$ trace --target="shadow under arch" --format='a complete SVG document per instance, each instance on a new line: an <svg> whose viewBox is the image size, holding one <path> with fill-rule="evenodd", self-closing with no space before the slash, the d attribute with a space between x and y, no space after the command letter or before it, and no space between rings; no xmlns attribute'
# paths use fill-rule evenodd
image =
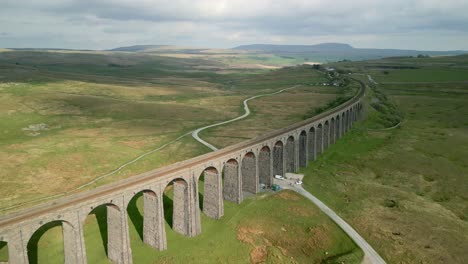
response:
<svg viewBox="0 0 468 264"><path fill-rule="evenodd" d="M259 180L259 185L263 184L267 187L271 187L273 180L271 167L271 151L269 147L265 146L261 148L261 149L258 156Z"/></svg>
<svg viewBox="0 0 468 264"><path fill-rule="evenodd" d="M55 220L47 223L43 225L35 231L27 243L28 261L30 264L34 264L39 263L43 259L39 257L39 251L41 247L43 247L40 243L41 238L47 233L53 232L53 238L52 242L62 245L57 245L57 246L55 251L48 253L51 254L43 257L48 261L53 259L59 263L61 262L65 262L66 254L68 254L70 259L74 259L74 248L69 248L66 251L64 243L65 239L74 239L73 234L73 226L69 222L61 220ZM62 251L62 255L58 254L59 251ZM60 236L58 233L62 231ZM72 231L72 234L68 233ZM47 247L51 247L50 245Z"/></svg>
<svg viewBox="0 0 468 264"><path fill-rule="evenodd" d="M223 199L236 203L241 203L241 198L239 191L241 187L240 184L240 180L239 163L236 159L232 158L225 162L222 170L223 186Z"/></svg>
<svg viewBox="0 0 468 264"><path fill-rule="evenodd" d="M315 127L312 126L309 131L308 138L308 159L311 160L315 160L316 158L316 131Z"/></svg>
<svg viewBox="0 0 468 264"><path fill-rule="evenodd" d="M289 136L287 139L285 150L285 155L284 155L286 160L285 162L286 168L285 172L292 172L292 173L296 172L295 166L296 162L295 147L295 140L293 136Z"/></svg>
<svg viewBox="0 0 468 264"><path fill-rule="evenodd" d="M188 202L190 201L188 193L188 183L182 178L177 178L170 181L166 186L162 194L163 207L163 211L164 219L171 229L180 234L184 235L188 235L188 217L189 219Z"/></svg>
<svg viewBox="0 0 468 264"><path fill-rule="evenodd" d="M282 141L277 141L274 146L273 149L273 174L276 175L282 175L284 174L283 157L283 145Z"/></svg>
<svg viewBox="0 0 468 264"><path fill-rule="evenodd" d="M329 146L330 142L330 121L328 120L326 120L324 124L323 131L323 147L322 151L326 150Z"/></svg>
<svg viewBox="0 0 468 264"><path fill-rule="evenodd" d="M104 203L97 206L92 209L87 216L85 222L88 223L84 225L86 255L89 264L95 262L95 260L91 258L101 259L103 256L102 251L104 251L105 255L109 260L118 262L121 258L121 249L124 242L122 241L124 228L121 218L122 210L116 205L112 203ZM92 240L91 242L87 235L97 231L100 233L101 243L102 248L99 245L99 241ZM93 230L97 224L98 230ZM94 221L96 225L91 224ZM93 254L89 254L90 251Z"/></svg>
<svg viewBox="0 0 468 264"><path fill-rule="evenodd" d="M301 131L300 135L299 136L299 167L306 167L308 158L307 157L307 146L308 142L307 139L307 135L306 131Z"/></svg>
<svg viewBox="0 0 468 264"><path fill-rule="evenodd" d="M337 115L336 120L335 137L335 142L339 139L341 138L341 130L342 128L340 115Z"/></svg>
<svg viewBox="0 0 468 264"><path fill-rule="evenodd" d="M144 210L149 206L145 204L149 201L145 196L150 196L154 199L156 199L156 193L151 190L145 189L135 193L131 200L129 202L127 206L127 210L128 216L136 231L138 235L143 242L144 238L144 226L145 216L148 212ZM157 204L153 204L149 205L156 208Z"/></svg>
<svg viewBox="0 0 468 264"><path fill-rule="evenodd" d="M316 156L320 155L323 151L323 126L321 123L317 126L316 135L316 152L315 150Z"/></svg>
<svg viewBox="0 0 468 264"><path fill-rule="evenodd" d="M241 171L242 179L242 191L254 194L257 193L257 182L256 159L256 155L252 152L247 152L242 159Z"/></svg>
<svg viewBox="0 0 468 264"><path fill-rule="evenodd" d="M330 140L330 145L335 143L335 131L336 127L335 122L335 117L332 117L331 120L330 125L330 129L329 129L330 131L329 136L330 138L329 142Z"/></svg>
<svg viewBox="0 0 468 264"><path fill-rule="evenodd" d="M215 167L211 166L204 169L203 171L199 176L198 181L198 192L199 198L198 205L201 211L207 216L213 219L220 219L224 213L223 202L223 198L222 191L223 193L222 180L222 176Z"/></svg>
<svg viewBox="0 0 468 264"><path fill-rule="evenodd" d="M9 258L8 243L5 241L0 241L0 262L7 262L8 264Z"/></svg>

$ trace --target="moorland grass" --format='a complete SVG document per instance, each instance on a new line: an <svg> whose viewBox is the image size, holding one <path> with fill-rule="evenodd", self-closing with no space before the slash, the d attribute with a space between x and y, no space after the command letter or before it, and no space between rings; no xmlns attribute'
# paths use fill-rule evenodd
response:
<svg viewBox="0 0 468 264"><path fill-rule="evenodd" d="M12 51L0 54L0 159L7 161L1 164L0 177L2 178L0 208L6 207L59 193L72 191L83 184L114 170L123 164L155 149L199 127L233 118L242 111L242 100L247 96L260 93L266 93L297 84L315 83L324 79L324 75L308 67L292 67L270 71L255 71L233 70L229 73L219 74L215 71L199 70L198 66L209 66L224 67L222 62L191 59L170 58L146 54L106 53ZM187 137L132 164L122 170L87 187L88 189L205 153L209 150ZM295 121L287 116L277 115L278 124L289 124ZM46 128L35 131L24 129L45 124ZM309 97L312 91L304 90L304 95ZM315 101L320 104L327 96ZM282 113L271 111L272 116Z"/></svg>
<svg viewBox="0 0 468 264"><path fill-rule="evenodd" d="M168 245L168 250L160 252L151 248L143 243L141 238L142 222L142 196L137 194L128 207L130 235L134 263L251 263L252 259L262 259L268 263L354 263L360 263L362 256L362 251L327 217L305 198L291 191L283 191L279 193L264 193L249 198L239 205L225 201L225 215L219 220L213 220L202 214L202 233L196 237L190 238L179 235L170 229L170 224L166 221L166 228ZM29 246L31 263L63 263L63 242L60 226L47 226L38 232ZM87 219L84 229L86 247L89 263L108 263L105 250L106 232L106 215L105 208L99 207L93 211ZM170 209L165 201L166 219L170 219ZM169 191L165 200L170 200L171 195Z"/></svg>
<svg viewBox="0 0 468 264"><path fill-rule="evenodd" d="M302 170L305 174L305 188L325 202L352 225L390 263L406 262L411 263L464 263L468 257L466 249L468 242L468 211L466 191L468 187L466 177L468 170L466 163L468 156L467 142L468 116L467 94L468 86L460 84L405 84L403 89L399 84L388 84L379 86L404 114L405 118L400 126L391 130L368 130L379 126L379 113L368 105L366 121L358 123L353 129L307 168ZM398 78L393 81L403 80Z"/></svg>

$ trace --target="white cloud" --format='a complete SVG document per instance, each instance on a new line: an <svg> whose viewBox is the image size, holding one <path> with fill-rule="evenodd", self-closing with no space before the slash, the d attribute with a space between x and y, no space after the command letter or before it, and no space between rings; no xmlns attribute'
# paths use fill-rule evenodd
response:
<svg viewBox="0 0 468 264"><path fill-rule="evenodd" d="M120 45L145 44L168 44L231 47L239 44L256 43L312 44L324 41L344 42L363 47L433 49L468 49L466 40L468 35L468 1L454 0L399 0L389 1L361 0L357 1L279 0L201 0L197 1L185 0L103 0L99 1L83 0L2 0L2 8L0 14L0 47L55 47L100 49L114 47ZM441 35L445 36L443 41L435 38Z"/></svg>

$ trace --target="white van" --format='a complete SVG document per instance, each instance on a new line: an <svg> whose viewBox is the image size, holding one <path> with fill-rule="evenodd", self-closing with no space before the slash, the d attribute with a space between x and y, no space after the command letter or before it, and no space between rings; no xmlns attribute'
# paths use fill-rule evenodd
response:
<svg viewBox="0 0 468 264"><path fill-rule="evenodd" d="M275 179L285 180L283 179L285 178L281 175L275 175L275 177L274 175Z"/></svg>

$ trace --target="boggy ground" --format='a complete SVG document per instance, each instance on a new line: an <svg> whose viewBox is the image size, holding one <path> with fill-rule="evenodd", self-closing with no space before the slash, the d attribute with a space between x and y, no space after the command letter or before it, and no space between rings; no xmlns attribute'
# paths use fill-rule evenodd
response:
<svg viewBox="0 0 468 264"><path fill-rule="evenodd" d="M468 167L466 162L468 158L468 84L460 80L468 80L467 56L425 59L412 58L396 59L357 63L354 69L359 67L372 70L363 72L371 74L378 83L386 82L376 86L386 94L402 113L403 121L399 127L389 130L381 130L384 116L396 114L384 107L382 113L372 107L368 107L366 122L358 123L354 129L303 171L305 175L305 188L321 199L353 226L389 263L465 263L468 258ZM399 73L400 69L375 69L376 65L414 65L416 69L403 69L404 73ZM437 80L437 83L421 83L424 72L432 72L427 81ZM455 71L449 74L444 70L438 70L446 62ZM375 102L372 92L368 91L370 104ZM413 75L407 74L413 70ZM459 74L454 78L454 72Z"/></svg>

